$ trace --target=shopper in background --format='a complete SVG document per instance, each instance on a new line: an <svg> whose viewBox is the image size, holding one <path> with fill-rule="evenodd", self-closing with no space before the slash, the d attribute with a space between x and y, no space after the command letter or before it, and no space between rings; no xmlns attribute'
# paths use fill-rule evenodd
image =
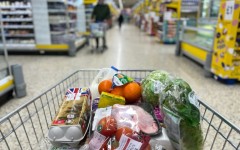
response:
<svg viewBox="0 0 240 150"><path fill-rule="evenodd" d="M122 13L121 13L118 18L118 21L119 29L121 29L122 24L124 20Z"/></svg>
<svg viewBox="0 0 240 150"><path fill-rule="evenodd" d="M108 20L111 18L110 9L108 5L104 3L104 0L98 0L98 4L95 7L92 14L92 18L93 22L98 23L106 23L107 25ZM104 34L103 39L103 48L106 49L107 49L106 41L106 37ZM96 38L96 43L98 49L99 46L99 38Z"/></svg>

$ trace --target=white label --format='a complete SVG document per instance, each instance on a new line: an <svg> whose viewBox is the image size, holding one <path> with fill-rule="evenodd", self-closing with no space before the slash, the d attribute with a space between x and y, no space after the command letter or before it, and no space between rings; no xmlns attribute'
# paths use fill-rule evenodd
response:
<svg viewBox="0 0 240 150"><path fill-rule="evenodd" d="M99 150L104 143L106 139L107 138L103 135L102 135L99 133L95 131L94 134L94 135L90 142L89 143L89 149L92 150Z"/></svg>
<svg viewBox="0 0 240 150"><path fill-rule="evenodd" d="M139 150L141 148L142 144L143 143L134 140L130 138L123 134L122 135L119 142L119 148L118 146L117 150Z"/></svg>
<svg viewBox="0 0 240 150"><path fill-rule="evenodd" d="M190 103L194 105L195 106L197 106L195 107L199 109L199 104L196 96L194 92L190 92L188 96Z"/></svg>
<svg viewBox="0 0 240 150"><path fill-rule="evenodd" d="M153 90L155 94L159 94L161 91L161 82L159 81L154 81L153 84Z"/></svg>
<svg viewBox="0 0 240 150"><path fill-rule="evenodd" d="M106 117L111 116L112 108L113 107L109 107L105 108L99 108L96 110L92 126L92 130L94 131L98 123L102 118Z"/></svg>
<svg viewBox="0 0 240 150"><path fill-rule="evenodd" d="M224 19L227 20L231 21L233 18L234 8L235 2L233 1L226 1L226 6Z"/></svg>

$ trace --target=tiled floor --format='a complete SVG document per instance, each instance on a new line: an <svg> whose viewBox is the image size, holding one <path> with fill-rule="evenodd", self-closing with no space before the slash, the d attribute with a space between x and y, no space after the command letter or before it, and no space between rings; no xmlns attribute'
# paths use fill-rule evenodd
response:
<svg viewBox="0 0 240 150"><path fill-rule="evenodd" d="M113 65L121 69L160 69L165 70L177 76L181 77L189 83L196 92L200 98L238 126L240 125L240 108L239 110L240 102L240 88L239 84L231 86L227 86L220 83L211 78L204 78L204 71L202 67L190 60L184 57L176 57L174 53L175 47L174 45L164 45L157 43L155 38L147 36L147 35L134 26L130 25L124 25L122 31L119 31L117 27L110 30L107 35L109 49L102 54L98 53L90 54L90 47L85 47L78 52L76 57L71 57L60 55L56 56L38 55L13 55L9 56L10 65L17 63L23 66L24 75L27 86L27 96L20 99L12 99L0 108L0 117L2 117L39 94L43 91L47 89L52 85L77 69L92 68L97 68L108 67Z"/></svg>

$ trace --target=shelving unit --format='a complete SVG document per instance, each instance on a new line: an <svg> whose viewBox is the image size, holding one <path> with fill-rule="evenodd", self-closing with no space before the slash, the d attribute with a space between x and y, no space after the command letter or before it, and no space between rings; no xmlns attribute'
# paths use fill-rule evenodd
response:
<svg viewBox="0 0 240 150"><path fill-rule="evenodd" d="M34 0L30 0L27 2L20 2L16 0L6 0L0 3L1 15L6 38L7 47L9 51L15 51L19 52L24 51L40 52L51 51L66 51L71 56L75 56L76 50L86 42L86 38L77 33L86 31L85 18L84 7L83 3L79 0L40 0L42 1ZM0 49L2 47L0 43Z"/></svg>
<svg viewBox="0 0 240 150"><path fill-rule="evenodd" d="M211 71L215 74L218 78L226 80L240 80L240 25L240 0L233 0L225 1L227 0L222 0L220 6L218 21L216 28L216 33L214 43L214 49L212 59Z"/></svg>
<svg viewBox="0 0 240 150"><path fill-rule="evenodd" d="M32 14L32 9L30 1L26 3L13 1L12 3L5 1L0 3L1 15L3 26L3 28L5 35L7 46L10 50L12 46L13 48L13 44L18 43L17 45L20 47L24 47L24 45L29 44L35 44L34 29ZM2 44L0 44L0 49L2 46Z"/></svg>

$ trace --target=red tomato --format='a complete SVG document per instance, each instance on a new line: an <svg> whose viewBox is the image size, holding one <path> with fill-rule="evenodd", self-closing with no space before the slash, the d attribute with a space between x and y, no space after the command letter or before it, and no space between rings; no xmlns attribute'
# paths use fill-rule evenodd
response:
<svg viewBox="0 0 240 150"><path fill-rule="evenodd" d="M100 150L108 150L108 142L110 138L107 138L101 147Z"/></svg>
<svg viewBox="0 0 240 150"><path fill-rule="evenodd" d="M134 131L131 129L127 127L121 127L123 128L119 128L116 133L115 135L116 141L119 141L122 135L123 134L129 137L131 137L133 135Z"/></svg>
<svg viewBox="0 0 240 150"><path fill-rule="evenodd" d="M112 136L116 133L117 129L117 123L115 119L113 117L109 116L107 117L105 117L100 120L97 126L97 131L103 135L107 137L111 137Z"/></svg>

